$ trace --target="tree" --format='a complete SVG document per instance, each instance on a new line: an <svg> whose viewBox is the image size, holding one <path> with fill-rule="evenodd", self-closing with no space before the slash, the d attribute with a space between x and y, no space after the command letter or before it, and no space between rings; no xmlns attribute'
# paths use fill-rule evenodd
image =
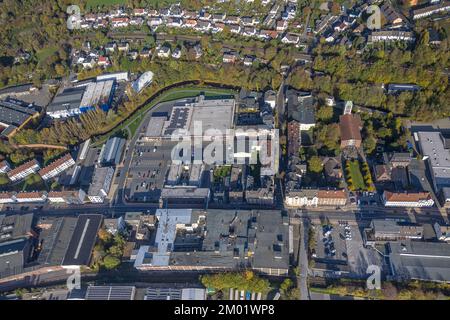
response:
<svg viewBox="0 0 450 320"><path fill-rule="evenodd" d="M120 259L116 257L111 255L107 255L103 260L103 264L106 269L111 270L117 268L120 264L121 263Z"/></svg>
<svg viewBox="0 0 450 320"><path fill-rule="evenodd" d="M5 185L9 183L9 180L6 174L0 174L0 185Z"/></svg>
<svg viewBox="0 0 450 320"><path fill-rule="evenodd" d="M324 122L328 122L332 119L333 115L333 107L331 106L321 106L317 111L316 115L317 119L322 121Z"/></svg>
<svg viewBox="0 0 450 320"><path fill-rule="evenodd" d="M104 243L109 243L112 239L112 235L105 229L103 228L98 231L98 236L100 240Z"/></svg>
<svg viewBox="0 0 450 320"><path fill-rule="evenodd" d="M308 161L308 170L314 173L321 173L323 169L323 165L321 159L317 156L312 156Z"/></svg>

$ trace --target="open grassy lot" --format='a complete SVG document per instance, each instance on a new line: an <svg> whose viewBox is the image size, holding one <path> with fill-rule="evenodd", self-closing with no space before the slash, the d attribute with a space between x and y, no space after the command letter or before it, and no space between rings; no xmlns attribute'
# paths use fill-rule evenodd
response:
<svg viewBox="0 0 450 320"><path fill-rule="evenodd" d="M346 172L348 188L353 191L358 190L365 190L367 189L362 172L361 171L360 165L358 160L353 160L351 161L347 161L346 164Z"/></svg>
<svg viewBox="0 0 450 320"><path fill-rule="evenodd" d="M86 4L86 8L89 10L92 8L96 8L99 6L107 6L120 5L124 5L129 1L125 0L88 0Z"/></svg>

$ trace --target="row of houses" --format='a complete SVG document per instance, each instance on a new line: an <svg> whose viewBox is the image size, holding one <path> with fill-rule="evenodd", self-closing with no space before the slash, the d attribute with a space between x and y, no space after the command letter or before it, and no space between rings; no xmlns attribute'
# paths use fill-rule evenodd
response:
<svg viewBox="0 0 450 320"><path fill-rule="evenodd" d="M343 206L347 204L348 198L346 191L342 189L338 190L331 190L309 189L301 189L297 190L292 190L286 193L285 198L285 206L293 208L307 207L330 206Z"/></svg>
<svg viewBox="0 0 450 320"><path fill-rule="evenodd" d="M275 29L265 29L257 27L260 23L258 17L248 16L234 16L223 13L218 13L212 14L203 10L198 12L192 11L187 11L178 6L173 6L167 9L155 10L135 9L131 15L126 14L123 10L118 14L117 12L106 14L99 13L95 14L87 14L83 16L80 27L81 29L116 28L124 28L132 26L141 26L146 22L149 27L155 30L159 27L164 26L175 28L185 28L194 30L200 32L210 32L214 33L221 32L225 30L233 34L249 37L256 37L264 40L268 40L276 38L287 30L289 21L292 20L296 12L296 6L294 2L289 2L282 14L281 19L277 21ZM298 43L298 41L293 42L293 36L288 37L283 37L283 43ZM136 10L141 13L137 16L133 13Z"/></svg>
<svg viewBox="0 0 450 320"><path fill-rule="evenodd" d="M27 203L43 203L47 202L57 204L57 203L76 204L83 204L86 198L86 194L83 190L79 189L80 190L54 191L46 192L42 191L26 192L4 192L0 193L0 204Z"/></svg>
<svg viewBox="0 0 450 320"><path fill-rule="evenodd" d="M33 159L17 167L12 169L9 163L5 160L0 163L0 173L6 173L8 179L12 182L17 182L22 180L34 173L38 173L43 180L48 180L55 177L75 164L75 161L69 153L54 161L48 165L42 168L37 160Z"/></svg>

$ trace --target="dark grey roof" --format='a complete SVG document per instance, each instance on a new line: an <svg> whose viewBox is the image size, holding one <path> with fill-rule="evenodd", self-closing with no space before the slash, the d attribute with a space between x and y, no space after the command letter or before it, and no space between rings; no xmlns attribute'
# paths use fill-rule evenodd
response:
<svg viewBox="0 0 450 320"><path fill-rule="evenodd" d="M393 92L410 91L416 91L420 90L420 86L412 84L389 84L388 87L388 91L389 93Z"/></svg>
<svg viewBox="0 0 450 320"><path fill-rule="evenodd" d="M27 253L27 247L29 243L27 239L19 239L3 243L0 244L0 278L21 273L23 269L25 261L25 256Z"/></svg>
<svg viewBox="0 0 450 320"><path fill-rule="evenodd" d="M292 89L287 91L287 98L288 118L295 120L303 124L315 124L315 115L314 100L310 92L304 92Z"/></svg>
<svg viewBox="0 0 450 320"><path fill-rule="evenodd" d="M16 126L17 127L21 125L30 117L37 114L38 112L33 105L30 105L20 100L8 98L0 102L0 122L10 125Z"/></svg>
<svg viewBox="0 0 450 320"><path fill-rule="evenodd" d="M174 288L147 288L147 289L144 300L181 300L182 294L182 289Z"/></svg>
<svg viewBox="0 0 450 320"><path fill-rule="evenodd" d="M54 112L58 111L78 109L80 107L81 101L86 87L75 87L73 88L67 88L61 93L56 96L52 102L47 108L47 112Z"/></svg>
<svg viewBox="0 0 450 320"><path fill-rule="evenodd" d="M127 140L116 137L112 138L110 138L107 142L103 153L102 162L104 164L109 164L116 165L120 163L122 152L126 141Z"/></svg>
<svg viewBox="0 0 450 320"><path fill-rule="evenodd" d="M102 222L103 216L99 214L83 214L78 217L77 223L65 255L63 261L62 265L75 265L79 266L84 265L89 265L93 248L97 239L97 233L101 226Z"/></svg>
<svg viewBox="0 0 450 320"><path fill-rule="evenodd" d="M404 279L415 279L435 281L450 281L450 270L449 266L450 256L450 245L446 243L440 243L416 241L398 241L396 242L388 242L387 249L389 252L389 260L391 264L391 271L397 278Z"/></svg>
<svg viewBox="0 0 450 320"><path fill-rule="evenodd" d="M42 248L38 258L38 264L45 266L57 266L62 264L65 255L77 223L77 217L59 217L52 219L42 219L37 224L51 224L50 229L43 229L40 234L39 238Z"/></svg>
<svg viewBox="0 0 450 320"><path fill-rule="evenodd" d="M4 215L0 215L0 242L12 240L29 236L32 229L33 213L25 213L27 214Z"/></svg>
<svg viewBox="0 0 450 320"><path fill-rule="evenodd" d="M427 177L426 172L426 167L424 161L415 159L412 159L408 167L409 179L410 184L414 187L415 190L432 192L432 188Z"/></svg>

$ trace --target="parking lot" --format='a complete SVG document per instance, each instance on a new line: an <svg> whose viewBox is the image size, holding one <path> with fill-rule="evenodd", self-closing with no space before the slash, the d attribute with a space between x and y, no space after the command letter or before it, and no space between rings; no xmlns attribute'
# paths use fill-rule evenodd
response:
<svg viewBox="0 0 450 320"><path fill-rule="evenodd" d="M344 236L346 244L348 260L348 264L352 273L361 276L366 276L367 267L370 265L377 265L381 267L383 260L380 254L372 248L364 248L363 243L362 234L358 226L348 226L343 225L339 226L340 232ZM349 236L345 237L345 233L346 228L350 231Z"/></svg>
<svg viewBox="0 0 450 320"><path fill-rule="evenodd" d="M365 277L368 265L375 265L382 266L383 260L381 256L377 251L370 247L366 248L363 245L362 235L358 226L352 225L345 221L339 221L338 224L330 225L316 225L316 231L317 243L316 247L315 258L319 261L326 264L343 263L347 264L351 274L360 277Z"/></svg>
<svg viewBox="0 0 450 320"><path fill-rule="evenodd" d="M138 142L133 150L132 159L129 172L128 171L126 190L125 194L129 201L144 202L155 202L159 201L160 196L170 162L172 148L176 142L166 141L154 141L152 142Z"/></svg>
<svg viewBox="0 0 450 320"><path fill-rule="evenodd" d="M340 235L339 229L332 225L325 225L323 226L317 226L316 229L317 242L316 251L316 257L324 260L324 262L327 261L332 262L336 260L339 261L347 261L347 252L346 243L344 239Z"/></svg>

